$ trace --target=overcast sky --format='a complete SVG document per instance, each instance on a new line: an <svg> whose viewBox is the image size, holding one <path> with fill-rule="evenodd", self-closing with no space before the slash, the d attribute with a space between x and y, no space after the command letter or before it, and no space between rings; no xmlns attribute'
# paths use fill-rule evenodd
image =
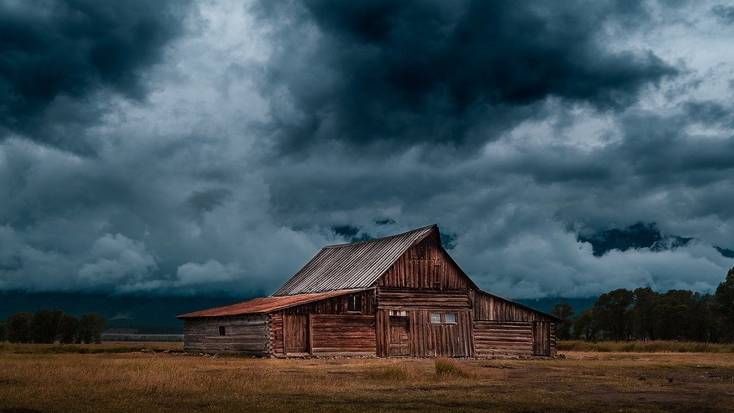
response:
<svg viewBox="0 0 734 413"><path fill-rule="evenodd" d="M726 1L398 1L206 1L0 0L0 290L127 292L165 294L271 293L324 245L390 234L437 222L452 256L482 288L511 297L587 296L620 287L712 291L734 264L734 5Z"/></svg>

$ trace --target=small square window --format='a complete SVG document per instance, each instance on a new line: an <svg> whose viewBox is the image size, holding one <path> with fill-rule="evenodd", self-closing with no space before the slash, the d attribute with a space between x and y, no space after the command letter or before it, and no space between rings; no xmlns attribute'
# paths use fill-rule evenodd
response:
<svg viewBox="0 0 734 413"><path fill-rule="evenodd" d="M221 336L225 336L226 334L226 328L223 326L219 326L218 331L219 329L219 335Z"/></svg>
<svg viewBox="0 0 734 413"><path fill-rule="evenodd" d="M434 324L440 324L441 322L441 314L439 313L431 313L431 323Z"/></svg>
<svg viewBox="0 0 734 413"><path fill-rule="evenodd" d="M457 317L456 313L446 313L445 316L445 323L448 324L456 324L457 322Z"/></svg>

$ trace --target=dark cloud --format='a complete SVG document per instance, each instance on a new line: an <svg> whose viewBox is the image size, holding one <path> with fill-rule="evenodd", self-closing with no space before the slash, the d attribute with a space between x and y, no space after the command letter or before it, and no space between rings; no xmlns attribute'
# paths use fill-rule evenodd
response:
<svg viewBox="0 0 734 413"><path fill-rule="evenodd" d="M257 2L255 7L224 1L200 2L185 11L179 3L46 3L42 13L22 2L3 2L4 30L29 43L26 48L0 40L7 53L0 58L4 131L0 150L0 290L126 292L164 294L269 293L325 245L365 239L438 223L453 257L480 286L511 297L586 296L619 287L688 288L710 292L733 263L727 253L733 231L734 113L729 85L734 66L727 29L711 10L716 4L623 1L583 2ZM70 54L58 66L63 76L43 93L28 88L24 79L40 70L33 59L51 66L62 47ZM120 52L105 65L90 57L92 48L111 44ZM152 36L137 36L137 21L150 22ZM25 77L8 65L24 62Z"/></svg>
<svg viewBox="0 0 734 413"><path fill-rule="evenodd" d="M143 99L147 87L143 79L145 69L160 60L165 45L180 32L181 21L187 2L161 1L126 1L48 0L40 2L0 2L0 132L15 132L43 142L74 149L83 149L86 145L79 136L67 136L84 130L63 128L77 128L93 122L102 114L104 105L86 101L94 93L105 89L132 99Z"/></svg>
<svg viewBox="0 0 734 413"><path fill-rule="evenodd" d="M593 248L593 254L596 256L602 256L611 250L626 251L630 249L635 249L648 248L654 251L660 251L684 246L693 239L689 237L671 236L663 236L655 223L636 223L625 228L619 229L615 228L602 231L587 235L579 234L577 239L582 242L587 242L591 244Z"/></svg>
<svg viewBox="0 0 734 413"><path fill-rule="evenodd" d="M601 110L622 108L634 102L640 89L679 72L651 51L613 50L608 47L606 29L645 19L646 9L640 2L565 2L561 3L485 1L347 1L325 1L289 2L287 7L279 7L271 2L263 2L260 12L266 20L279 28L278 47L268 67L267 90L280 94L285 89L292 100L287 109L278 105L274 128L285 141L282 148L295 150L315 141L334 140L355 143L393 142L405 145L426 142L457 144L488 139L510 125L538 114L539 108L533 107L549 98L590 105Z"/></svg>
<svg viewBox="0 0 734 413"><path fill-rule="evenodd" d="M338 225L330 227L336 235L350 242L358 242L373 239L373 237L367 233L362 231L358 227L350 225Z"/></svg>
<svg viewBox="0 0 734 413"><path fill-rule="evenodd" d="M718 17L723 23L728 24L734 24L734 6L717 5L712 8L712 13Z"/></svg>
<svg viewBox="0 0 734 413"><path fill-rule="evenodd" d="M229 198L230 198L232 194L230 190L225 188L215 188L207 190L195 191L189 196L188 201L190 205L196 212L201 213L210 211L222 204Z"/></svg>
<svg viewBox="0 0 734 413"><path fill-rule="evenodd" d="M715 249L723 256L729 258L734 258L734 250L729 249L716 246Z"/></svg>

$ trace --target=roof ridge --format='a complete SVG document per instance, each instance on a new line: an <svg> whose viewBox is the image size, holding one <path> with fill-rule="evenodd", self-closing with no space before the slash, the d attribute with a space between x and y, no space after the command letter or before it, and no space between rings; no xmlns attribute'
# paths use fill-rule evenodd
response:
<svg viewBox="0 0 734 413"><path fill-rule="evenodd" d="M363 244L373 242L381 241L397 237L403 236L410 233L421 231L425 230L432 227L438 227L438 224L432 224L417 228L400 233L377 238L366 240L354 242L335 244L327 245L321 248L326 249L340 247Z"/></svg>

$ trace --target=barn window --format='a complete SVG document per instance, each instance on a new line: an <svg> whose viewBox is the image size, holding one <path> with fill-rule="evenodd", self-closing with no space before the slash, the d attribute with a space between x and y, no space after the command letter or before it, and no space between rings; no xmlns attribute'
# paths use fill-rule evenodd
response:
<svg viewBox="0 0 734 413"><path fill-rule="evenodd" d="M408 316L407 311L403 310L389 310L389 316L403 317L407 317Z"/></svg>
<svg viewBox="0 0 734 413"><path fill-rule="evenodd" d="M219 329L219 335L221 336L225 336L226 334L226 328L223 326L219 326L218 331Z"/></svg>
<svg viewBox="0 0 734 413"><path fill-rule="evenodd" d="M441 322L441 314L439 313L431 313L431 323L434 324L440 324Z"/></svg>
<svg viewBox="0 0 734 413"><path fill-rule="evenodd" d="M445 323L448 324L456 324L457 322L457 317L456 313L446 313L445 316Z"/></svg>
<svg viewBox="0 0 734 413"><path fill-rule="evenodd" d="M362 303L362 297L359 295L352 295L354 296L349 296L347 299L347 311L353 312L357 312L361 311Z"/></svg>

